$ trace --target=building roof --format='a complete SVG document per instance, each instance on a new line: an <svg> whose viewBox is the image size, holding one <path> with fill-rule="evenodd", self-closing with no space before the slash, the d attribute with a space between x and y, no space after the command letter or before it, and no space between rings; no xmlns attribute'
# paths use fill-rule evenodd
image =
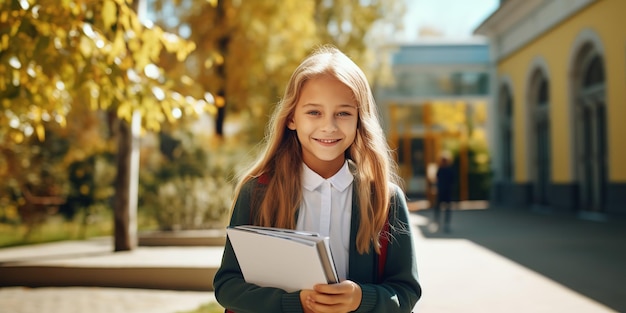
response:
<svg viewBox="0 0 626 313"><path fill-rule="evenodd" d="M415 65L419 64L438 65L471 64L488 64L490 61L489 44L486 40L478 39L473 40L455 41L449 40L423 41L398 45L396 50L392 58L392 64L397 65Z"/></svg>

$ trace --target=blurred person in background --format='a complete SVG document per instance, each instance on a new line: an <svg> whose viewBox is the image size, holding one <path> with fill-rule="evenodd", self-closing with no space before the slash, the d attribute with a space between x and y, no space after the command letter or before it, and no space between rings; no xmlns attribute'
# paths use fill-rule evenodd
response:
<svg viewBox="0 0 626 313"><path fill-rule="evenodd" d="M452 165L452 159L448 154L444 154L440 159L439 165L436 172L436 188L437 192L436 197L436 202L434 208L434 216L429 228L431 232L437 232L440 228L440 221L441 212L445 206L443 229L445 233L451 232L450 225L451 220L452 200L453 188L456 181L456 174Z"/></svg>

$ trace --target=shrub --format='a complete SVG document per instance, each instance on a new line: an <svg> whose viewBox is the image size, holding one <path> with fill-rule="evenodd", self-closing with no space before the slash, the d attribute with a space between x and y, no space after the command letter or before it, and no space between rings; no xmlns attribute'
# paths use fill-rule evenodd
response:
<svg viewBox="0 0 626 313"><path fill-rule="evenodd" d="M144 161L141 167L140 180L139 209L148 213L156 222L159 230L190 230L225 227L232 200L235 181L233 180L244 151L245 147L235 143L223 143L218 146L208 147L202 137L186 132L179 132L175 136L161 135L161 142L166 143L167 147L162 146L148 153L141 152L151 158Z"/></svg>

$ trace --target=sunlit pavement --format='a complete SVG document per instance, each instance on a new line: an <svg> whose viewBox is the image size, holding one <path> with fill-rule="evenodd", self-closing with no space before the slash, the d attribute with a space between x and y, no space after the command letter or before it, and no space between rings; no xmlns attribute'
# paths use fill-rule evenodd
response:
<svg viewBox="0 0 626 313"><path fill-rule="evenodd" d="M34 313L38 312L55 313L77 313L81 312L98 313L170 313L190 311L196 309L203 304L215 300L212 292L173 291L134 289L90 287L38 288L9 287L0 289L0 312L7 313Z"/></svg>
<svg viewBox="0 0 626 313"><path fill-rule="evenodd" d="M573 217L546 215L530 212L487 209L453 211L451 233L430 233L428 225L433 211L421 210L412 215L412 222L416 228L418 263L420 278L423 288L423 296L416 307L417 312L624 312L626 308L626 290L622 283L625 275L626 253L622 241L626 234L625 223L603 223L579 220ZM605 304L600 303L597 299L604 299Z"/></svg>
<svg viewBox="0 0 626 313"><path fill-rule="evenodd" d="M426 239L419 233L420 238L417 243L420 278L425 292L416 309L420 312L582 312L611 312L609 309L535 272L466 239L446 238L438 238ZM425 225L425 219L416 217L417 223Z"/></svg>
<svg viewBox="0 0 626 313"><path fill-rule="evenodd" d="M415 230L420 278L423 288L423 295L414 312L600 312L626 312L626 290L621 283L625 280L626 251L622 241L626 236L626 224L583 221L575 218L545 215L528 212L489 209L485 211L470 207L453 213L452 233L430 233L427 228L430 211L420 210L411 214L411 221ZM27 288L19 287L0 288L0 312L27 313L43 312L52 313L96 312L149 313L172 313L191 310L215 299L213 293L206 291L181 291L88 287ZM172 259L172 249L154 250L151 258ZM219 254L198 251L198 258ZM162 251L162 257L155 251ZM206 260L214 263L218 260Z"/></svg>

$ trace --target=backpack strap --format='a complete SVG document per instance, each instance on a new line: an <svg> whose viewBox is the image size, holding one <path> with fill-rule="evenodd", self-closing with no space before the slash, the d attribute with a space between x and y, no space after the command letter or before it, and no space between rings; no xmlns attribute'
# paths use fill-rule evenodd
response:
<svg viewBox="0 0 626 313"><path fill-rule="evenodd" d="M257 177L257 181L254 187L252 192L252 196L250 204L249 219L249 224L254 224L256 214L258 214L258 209L263 199L268 185L270 180L269 174L264 173Z"/></svg>
<svg viewBox="0 0 626 313"><path fill-rule="evenodd" d="M258 178L258 183L264 185L265 185L269 184L270 178L269 174L265 172L266 173L261 174Z"/></svg>
<svg viewBox="0 0 626 313"><path fill-rule="evenodd" d="M388 219L384 225L381 234L380 242L381 246L380 249L380 253L378 256L378 269L377 267L378 280L379 284L383 280L384 276L384 270L386 263L388 246L389 242L389 231L390 227Z"/></svg>

